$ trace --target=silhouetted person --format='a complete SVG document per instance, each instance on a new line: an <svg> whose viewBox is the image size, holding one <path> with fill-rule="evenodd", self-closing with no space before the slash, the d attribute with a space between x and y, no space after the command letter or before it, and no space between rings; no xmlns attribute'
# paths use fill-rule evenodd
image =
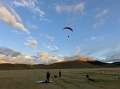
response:
<svg viewBox="0 0 120 89"><path fill-rule="evenodd" d="M61 77L61 70L59 70L59 77Z"/></svg>
<svg viewBox="0 0 120 89"><path fill-rule="evenodd" d="M46 82L49 83L50 74L48 70L47 72L46 77Z"/></svg>
<svg viewBox="0 0 120 89"><path fill-rule="evenodd" d="M89 76L90 75L86 74L86 78L89 79Z"/></svg>
<svg viewBox="0 0 120 89"><path fill-rule="evenodd" d="M91 81L96 82L96 80L91 78L90 78L88 74L86 74L86 78Z"/></svg>

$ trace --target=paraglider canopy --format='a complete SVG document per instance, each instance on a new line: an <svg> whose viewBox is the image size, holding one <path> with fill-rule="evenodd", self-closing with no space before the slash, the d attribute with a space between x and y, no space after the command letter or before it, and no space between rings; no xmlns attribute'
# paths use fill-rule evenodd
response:
<svg viewBox="0 0 120 89"><path fill-rule="evenodd" d="M66 27L62 28L65 29L69 30L73 32L73 29L70 27ZM69 39L69 36L68 37Z"/></svg>
<svg viewBox="0 0 120 89"><path fill-rule="evenodd" d="M65 27L62 29L67 29L73 32L73 29L70 27Z"/></svg>

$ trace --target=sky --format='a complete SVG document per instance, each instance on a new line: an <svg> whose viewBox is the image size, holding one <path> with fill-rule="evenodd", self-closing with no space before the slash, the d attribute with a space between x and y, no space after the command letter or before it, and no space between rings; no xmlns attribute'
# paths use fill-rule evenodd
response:
<svg viewBox="0 0 120 89"><path fill-rule="evenodd" d="M113 62L120 61L120 4L120 0L0 0L0 63L15 63L34 64L38 64L51 63L69 60L76 58L86 57L91 58L104 62ZM62 29L67 26L73 28L73 32L67 29Z"/></svg>

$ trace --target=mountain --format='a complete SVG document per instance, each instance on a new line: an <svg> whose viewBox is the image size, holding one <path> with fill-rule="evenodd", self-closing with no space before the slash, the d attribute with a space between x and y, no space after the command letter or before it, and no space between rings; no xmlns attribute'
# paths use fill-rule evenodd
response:
<svg viewBox="0 0 120 89"><path fill-rule="evenodd" d="M115 63L111 63L118 66L120 66L120 62L113 62Z"/></svg>
<svg viewBox="0 0 120 89"><path fill-rule="evenodd" d="M12 64L4 63L0 64L0 70L10 69L14 70L19 69L69 69L84 68L106 68L113 67L111 68L116 67L120 67L120 62L116 63L106 63L94 60L95 59L87 58L75 58L77 59L67 61L59 62L51 64L37 64L31 65L33 64L29 65L31 64Z"/></svg>
<svg viewBox="0 0 120 89"><path fill-rule="evenodd" d="M117 65L106 63L98 61L88 58L78 58L73 60L67 61L59 62L47 65L46 64L46 68L57 69L66 69L79 68L101 68L106 67L104 68L111 67L119 67Z"/></svg>

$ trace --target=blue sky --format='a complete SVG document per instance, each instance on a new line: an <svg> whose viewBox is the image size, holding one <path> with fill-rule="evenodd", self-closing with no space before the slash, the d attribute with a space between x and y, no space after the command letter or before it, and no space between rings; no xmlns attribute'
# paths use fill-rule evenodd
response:
<svg viewBox="0 0 120 89"><path fill-rule="evenodd" d="M0 51L0 62L19 63L49 63L61 61L65 60L69 60L74 58L85 57L93 58L96 60L98 60L106 62L116 61L120 61L120 7L119 5L120 1L118 0L63 0L4 0L0 1ZM69 30L63 30L63 29L66 25L67 26L71 27L74 31L73 32Z"/></svg>

